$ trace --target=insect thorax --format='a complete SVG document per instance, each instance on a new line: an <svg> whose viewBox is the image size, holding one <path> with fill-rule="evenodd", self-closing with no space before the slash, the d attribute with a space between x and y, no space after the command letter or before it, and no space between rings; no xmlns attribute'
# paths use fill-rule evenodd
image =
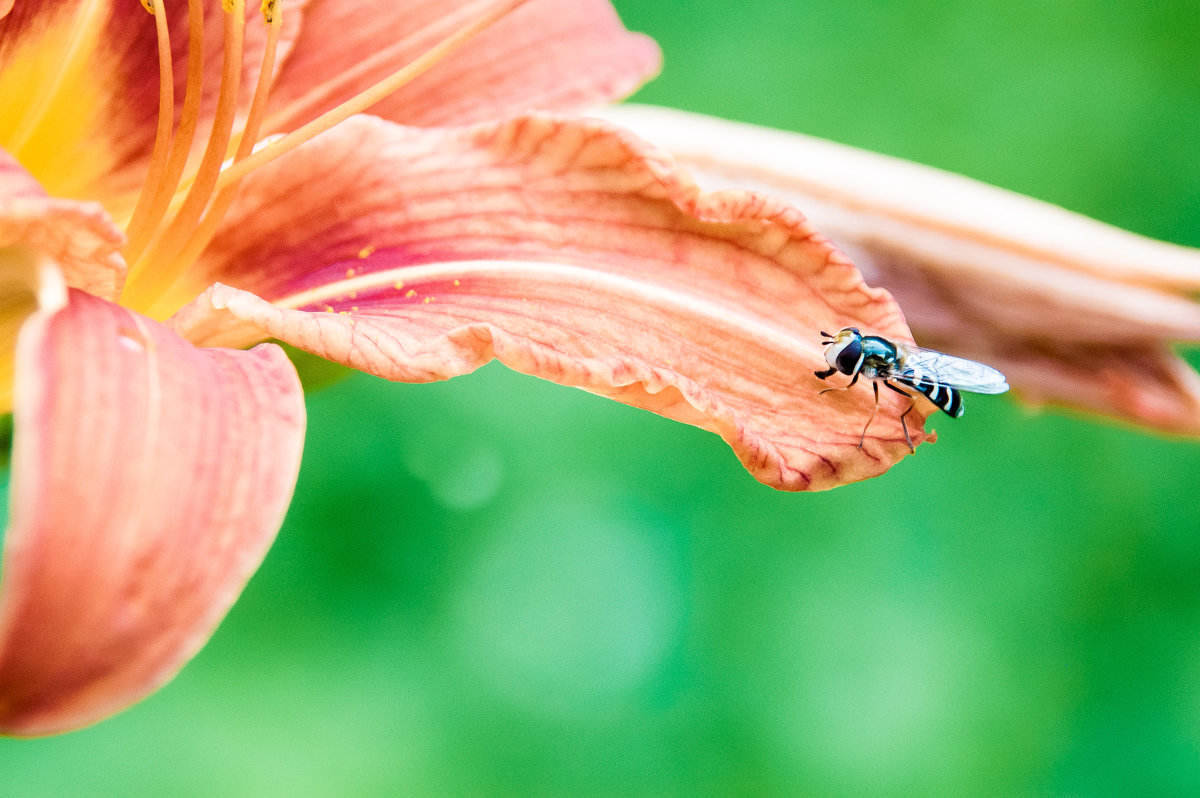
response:
<svg viewBox="0 0 1200 798"><path fill-rule="evenodd" d="M899 362L900 356L895 346L884 339L873 336L865 336L863 340L863 350L864 356L861 371L863 377L875 379L883 379L889 376L895 369Z"/></svg>

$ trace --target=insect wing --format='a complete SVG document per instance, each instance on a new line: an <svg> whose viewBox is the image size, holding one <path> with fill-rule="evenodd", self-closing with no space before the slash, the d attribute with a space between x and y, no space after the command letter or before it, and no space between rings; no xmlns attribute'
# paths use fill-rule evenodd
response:
<svg viewBox="0 0 1200 798"><path fill-rule="evenodd" d="M919 382L923 379L931 379L943 385L976 393L989 394L1003 393L1009 389L1005 376L996 369L978 362L910 345L898 345L903 361L893 370L893 375Z"/></svg>

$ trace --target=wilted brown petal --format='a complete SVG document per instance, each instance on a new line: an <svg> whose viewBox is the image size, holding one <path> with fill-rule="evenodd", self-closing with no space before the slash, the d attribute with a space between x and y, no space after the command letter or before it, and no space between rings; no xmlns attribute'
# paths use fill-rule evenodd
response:
<svg viewBox="0 0 1200 798"><path fill-rule="evenodd" d="M618 105L603 115L640 133L673 153L706 188L742 187L763 190L790 199L861 268L868 283L888 288L900 303L919 344L986 362L1004 371L1023 399L1082 408L1171 432L1200 435L1200 378L1169 349L1170 342L1200 340L1200 308L1193 296L1200 287L1200 251L1150 240L1044 203L931 168L813 138L666 109Z"/></svg>

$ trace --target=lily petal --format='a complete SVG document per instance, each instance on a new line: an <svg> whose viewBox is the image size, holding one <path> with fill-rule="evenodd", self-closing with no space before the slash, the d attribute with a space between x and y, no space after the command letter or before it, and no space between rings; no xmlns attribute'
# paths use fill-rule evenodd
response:
<svg viewBox="0 0 1200 798"><path fill-rule="evenodd" d="M246 351L198 350L158 323L78 291L71 291L69 305L58 313L36 313L25 325L19 343L10 529L7 534L0 605L0 731L10 734L42 735L87 725L142 698L173 675L206 641L263 557L273 539L291 495L302 449L304 406L296 374L279 348L269 345Z"/></svg>
<svg viewBox="0 0 1200 798"><path fill-rule="evenodd" d="M1193 294L1200 289L1200 251L1144 238L1041 202L935 169L809 137L667 109L617 105L602 115L664 146L710 190L734 186L764 190L790 199L851 256L870 283L893 291L921 344L983 361L1002 369L1023 398L1082 408L1171 432L1200 435L1200 378L1166 346L1171 341L1200 341L1200 307Z"/></svg>
<svg viewBox="0 0 1200 798"><path fill-rule="evenodd" d="M98 204L48 197L37 182L4 151L0 150L0 331L0 414L12 411L15 349L18 335L27 317L38 309L52 311L66 303L66 286L73 286L107 299L116 299L125 278L125 263L118 250L125 238Z"/></svg>
<svg viewBox="0 0 1200 798"><path fill-rule="evenodd" d="M626 31L607 0L531 0L420 78L371 108L371 114L413 125L452 125L494 119L534 109L562 111L580 110L627 95L659 69L660 55L657 45L648 37ZM310 4L300 40L284 65L273 91L269 129L284 130L298 126L340 101L358 93L404 65L471 19L465 12L479 13L480 3L469 0L415 0L351 4L326 0Z"/></svg>
<svg viewBox="0 0 1200 798"><path fill-rule="evenodd" d="M6 152L0 148L0 248L21 245L43 252L59 265L68 285L109 300L115 300L124 284L126 265L119 251L125 240L123 234L99 204L48 197L39 183Z"/></svg>
<svg viewBox="0 0 1200 798"><path fill-rule="evenodd" d="M824 367L818 330L851 325L908 340L901 313L887 292L866 288L856 270L790 206L745 191L703 195L665 154L603 123L534 116L499 125L462 129L405 128L361 117L247 179L236 226L218 237L202 279L222 281L171 321L188 339L213 344L243 343L270 335L325 357L391 379L420 382L460 375L495 357L518 370L591 391L720 433L759 480L785 489L821 489L879 474L908 452L898 417L909 404L899 396L887 396L862 450L857 445L874 403L867 387L823 397L813 371ZM920 407L909 416L915 442L928 411Z"/></svg>

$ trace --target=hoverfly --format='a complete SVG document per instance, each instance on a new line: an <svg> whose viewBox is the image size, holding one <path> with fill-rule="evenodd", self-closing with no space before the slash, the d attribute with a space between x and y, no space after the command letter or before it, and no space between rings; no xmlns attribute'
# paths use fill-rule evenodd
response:
<svg viewBox="0 0 1200 798"><path fill-rule="evenodd" d="M997 370L981 363L904 343L894 342L879 336L863 336L857 328L847 327L833 335L822 331L825 359L831 368L813 373L823 381L837 372L852 376L850 383L840 388L823 389L821 393L850 389L861 375L871 380L875 398L875 407L862 432L859 448L863 446L866 432L878 411L880 383L894 391L910 398L912 403L900 417L909 449L915 453L905 418L917 404L913 391L927 398L951 417L959 418L964 410L960 390L988 394L1003 393L1009 389L1005 376Z"/></svg>

